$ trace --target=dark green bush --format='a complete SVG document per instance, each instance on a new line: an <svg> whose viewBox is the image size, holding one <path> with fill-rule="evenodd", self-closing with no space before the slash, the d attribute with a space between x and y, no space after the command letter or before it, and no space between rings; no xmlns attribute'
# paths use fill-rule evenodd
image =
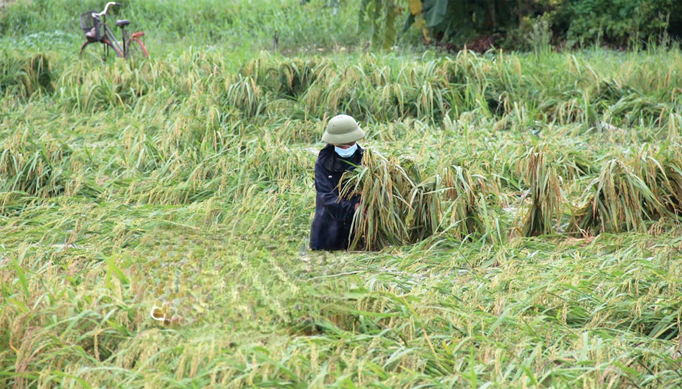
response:
<svg viewBox="0 0 682 389"><path fill-rule="evenodd" d="M601 41L616 46L624 46L634 42L647 42L666 33L673 37L682 37L682 0L517 0L412 0L409 4L420 3L416 8L422 10L416 15L409 14L406 25L418 24L418 18L423 18L423 23L434 38L460 46L478 39L492 37L505 39L488 40L498 45L503 44L516 48L536 48L539 34L546 30L551 41L555 44L565 40L569 47ZM542 24L542 31L538 31L537 24ZM487 44L473 44L485 48Z"/></svg>
<svg viewBox="0 0 682 389"><path fill-rule="evenodd" d="M682 36L682 2L675 0L567 0L562 14L557 15L556 23L566 24L565 20L569 20L566 38L569 46L582 42L593 42L600 39L607 43L619 45L627 45L631 39L639 39L645 41L652 37L658 36L666 32L673 36L678 37Z"/></svg>

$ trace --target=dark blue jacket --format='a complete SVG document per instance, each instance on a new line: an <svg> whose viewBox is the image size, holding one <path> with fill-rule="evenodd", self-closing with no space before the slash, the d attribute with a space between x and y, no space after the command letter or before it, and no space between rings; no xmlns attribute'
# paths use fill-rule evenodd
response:
<svg viewBox="0 0 682 389"><path fill-rule="evenodd" d="M314 250L344 250L348 248L351 228L355 206L360 200L359 196L349 200L339 198L339 182L344 172L352 170L362 162L363 149L359 147L353 156L347 159L339 157L336 153L333 145L328 145L319 152L315 167L316 209L311 231L310 248Z"/></svg>

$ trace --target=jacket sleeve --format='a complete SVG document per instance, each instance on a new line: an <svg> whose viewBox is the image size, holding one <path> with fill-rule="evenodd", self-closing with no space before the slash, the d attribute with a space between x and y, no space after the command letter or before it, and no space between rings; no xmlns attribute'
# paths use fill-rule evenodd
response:
<svg viewBox="0 0 682 389"><path fill-rule="evenodd" d="M323 205L330 215L336 219L344 221L352 219L355 211L354 207L359 201L359 197L356 197L351 200L347 200L340 198L332 181L329 177L329 172L318 162L315 167L315 185L318 198L321 199Z"/></svg>

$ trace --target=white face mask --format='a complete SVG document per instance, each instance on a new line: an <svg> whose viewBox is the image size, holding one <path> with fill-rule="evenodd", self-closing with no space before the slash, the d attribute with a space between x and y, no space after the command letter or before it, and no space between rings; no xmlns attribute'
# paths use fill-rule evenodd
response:
<svg viewBox="0 0 682 389"><path fill-rule="evenodd" d="M335 146L335 151L340 157L344 158L348 158L354 155L358 147L357 143L354 144L354 145L346 149L338 148L340 147Z"/></svg>

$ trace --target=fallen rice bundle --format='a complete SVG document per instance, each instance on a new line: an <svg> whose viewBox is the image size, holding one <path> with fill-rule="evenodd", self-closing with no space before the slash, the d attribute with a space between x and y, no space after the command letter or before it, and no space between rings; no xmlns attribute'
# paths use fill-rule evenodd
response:
<svg viewBox="0 0 682 389"><path fill-rule="evenodd" d="M346 175L342 181L342 196L347 199L359 194L363 200L353 221L350 248L370 251L379 250L389 246L417 243L432 235L443 227L444 216L449 216L447 230L452 230L461 239L479 230L483 226L477 216L477 197L475 191L477 186L468 174L460 168L446 168L443 173L422 178L424 172L412 161L404 161L403 166L395 156L386 158L368 149L364 154L362 166L352 173Z"/></svg>
<svg viewBox="0 0 682 389"><path fill-rule="evenodd" d="M576 177L580 177L592 170L590 162L579 155L561 150L548 144L542 144L529 148L515 160L516 170L512 173L520 177L529 188L526 194L521 198L530 197L530 207L523 216L523 224L521 230L521 235L526 237L557 233L561 229L564 215L564 206L567 196L565 191L570 191L570 185Z"/></svg>
<svg viewBox="0 0 682 389"><path fill-rule="evenodd" d="M645 221L663 218L678 219L682 211L682 157L676 153L651 153L645 149L627 163L617 160L610 160L598 178L591 183L588 191L593 191L585 204L574 215L574 229L584 234L588 232L593 234L606 231L617 232L624 230L636 230L643 226Z"/></svg>
<svg viewBox="0 0 682 389"><path fill-rule="evenodd" d="M552 160L557 156L547 154L547 150L532 148L524 162L524 177L530 184L530 192L531 206L524 218L522 230L522 235L528 237L554 233L560 226L562 215L562 207L565 197L562 190L558 168Z"/></svg>
<svg viewBox="0 0 682 389"><path fill-rule="evenodd" d="M34 93L41 90L49 93L53 93L53 75L48 57L42 54L40 54L30 57L7 56L0 60L0 95L4 95L10 89L12 94L28 97Z"/></svg>
<svg viewBox="0 0 682 389"><path fill-rule="evenodd" d="M441 176L442 178L439 187L444 189L445 200L449 202L449 206L444 213L444 218L448 218L448 230L454 234L455 239L465 239L475 233L485 231L485 226L480 216L479 199L486 194L485 182L481 175L475 178L460 166L452 166L444 168Z"/></svg>
<svg viewBox="0 0 682 389"><path fill-rule="evenodd" d="M676 153L666 153L659 156L650 155L648 152L643 152L634 162L634 169L647 185L663 209L655 210L663 216L668 212L677 215L682 214L682 157Z"/></svg>
<svg viewBox="0 0 682 389"><path fill-rule="evenodd" d="M38 197L51 197L61 194L64 190L64 185L68 181L64 176L64 169L67 165L72 152L68 146L53 140L44 140L34 143L18 137L6 139L0 146L0 191L22 191Z"/></svg>
<svg viewBox="0 0 682 389"><path fill-rule="evenodd" d="M658 218L666 210L647 184L632 168L622 161L613 158L606 164L599 177L592 181L587 190L589 194L585 204L574 213L573 231L583 234L598 234L605 231L616 232L641 229L647 220Z"/></svg>

